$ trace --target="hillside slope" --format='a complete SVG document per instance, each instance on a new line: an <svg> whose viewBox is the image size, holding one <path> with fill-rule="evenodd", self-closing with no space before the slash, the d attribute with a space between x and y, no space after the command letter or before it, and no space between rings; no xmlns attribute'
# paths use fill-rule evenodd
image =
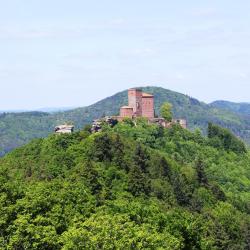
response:
<svg viewBox="0 0 250 250"><path fill-rule="evenodd" d="M113 128L106 127L101 133L91 134L87 129L68 135L53 135L44 139L37 139L0 159L0 216L0 249L27 249L40 250L51 249L152 249L183 250L187 249L246 250L250 247L249 237L250 233L250 154L244 150L240 151L232 145L241 143L227 131L226 140L228 147L224 147L220 142L225 131L215 126L210 129L210 138L203 138L199 132L192 133L177 126L169 129L163 129L155 125L148 125L143 121L138 121L136 127L130 122L120 123ZM216 131L222 134L218 138L214 137Z"/></svg>
<svg viewBox="0 0 250 250"><path fill-rule="evenodd" d="M123 91L87 107L74 109L72 110L50 114L46 113L36 112L13 114L0 114L0 155L2 155L14 148L24 144L34 138L46 136L52 132L55 125L66 122L73 122L78 130L86 124L91 123L93 119L99 118L105 115L115 115L119 113L119 108L127 103L127 91ZM179 118L186 118L188 122L188 127L191 129L199 128L204 132L206 131L207 125L210 121L232 130L237 135L250 145L250 119L241 114L209 105L182 94L158 87L146 87L142 90L155 95L155 105L156 113L159 114L159 110L162 103L167 101L173 104L174 117Z"/></svg>

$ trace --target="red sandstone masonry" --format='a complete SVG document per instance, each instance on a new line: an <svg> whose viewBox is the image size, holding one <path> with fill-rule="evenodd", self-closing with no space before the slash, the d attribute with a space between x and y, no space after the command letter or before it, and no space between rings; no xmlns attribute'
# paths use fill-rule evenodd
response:
<svg viewBox="0 0 250 250"><path fill-rule="evenodd" d="M152 95L148 95L150 94L143 93L142 98L142 116L150 119L154 118L154 96Z"/></svg>
<svg viewBox="0 0 250 250"><path fill-rule="evenodd" d="M141 117L142 115L142 91L137 89L129 89L128 92L128 106L133 108L133 115L136 117Z"/></svg>
<svg viewBox="0 0 250 250"><path fill-rule="evenodd" d="M120 112L120 116L123 117L132 118L133 116L133 108L128 106L123 106L122 108L121 106Z"/></svg>
<svg viewBox="0 0 250 250"><path fill-rule="evenodd" d="M130 117L130 112L131 110L128 111L129 107L133 109L133 117L143 117L150 118L148 119L154 118L154 96L146 93L144 93L140 90L136 89L129 89L128 92L128 106L122 107L120 111L120 116L123 117Z"/></svg>

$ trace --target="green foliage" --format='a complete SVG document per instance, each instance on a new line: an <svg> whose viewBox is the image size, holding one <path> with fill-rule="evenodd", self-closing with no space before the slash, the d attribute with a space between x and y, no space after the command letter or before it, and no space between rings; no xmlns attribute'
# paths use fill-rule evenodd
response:
<svg viewBox="0 0 250 250"><path fill-rule="evenodd" d="M148 195L150 191L150 185L149 180L143 172L139 166L133 166L130 171L128 177L128 189L134 196L138 196L144 194Z"/></svg>
<svg viewBox="0 0 250 250"><path fill-rule="evenodd" d="M212 145L218 147L224 147L224 149L234 151L232 152L239 153L246 153L247 151L244 143L235 136L228 130L218 126L211 123L209 123L208 126L208 137L210 140Z"/></svg>
<svg viewBox="0 0 250 250"><path fill-rule="evenodd" d="M97 170L95 169L93 164L89 161L88 161L82 166L77 166L81 168L82 168L81 173L81 174L84 178L86 180L86 184L90 189L92 194L98 194L100 191L102 187L100 183L99 182L99 175Z"/></svg>
<svg viewBox="0 0 250 250"><path fill-rule="evenodd" d="M181 242L177 238L166 232L162 233L158 232L153 226L148 223L143 223L142 225L138 225L135 221L131 220L128 215L120 215L102 214L100 213L92 217L76 227L71 228L66 232L62 236L63 249L108 249L163 249L170 250L181 249Z"/></svg>
<svg viewBox="0 0 250 250"><path fill-rule="evenodd" d="M201 159L198 159L197 163L196 164L196 168L198 181L200 185L206 185L204 186L208 185L208 180L206 175L205 168L204 164Z"/></svg>
<svg viewBox="0 0 250 250"><path fill-rule="evenodd" d="M171 121L173 117L172 110L172 104L171 104L167 102L166 102L161 106L160 111L160 113L163 118L167 121L169 122Z"/></svg>
<svg viewBox="0 0 250 250"><path fill-rule="evenodd" d="M25 146L17 149L0 159L0 249L142 249L167 249L171 250L198 249L206 250L213 249L237 249L242 250L249 249L250 221L250 152L235 151L235 147L226 147L211 143L212 138L203 137L199 131L191 132L176 126L166 129L151 125L140 119L134 123L127 120L96 134L90 134L89 127L69 135L52 135L47 138L34 140ZM221 134L218 138L223 141Z"/></svg>

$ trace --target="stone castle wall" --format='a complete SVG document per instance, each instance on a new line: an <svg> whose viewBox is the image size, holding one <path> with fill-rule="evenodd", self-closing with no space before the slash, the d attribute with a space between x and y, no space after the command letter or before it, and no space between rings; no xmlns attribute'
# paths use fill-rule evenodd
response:
<svg viewBox="0 0 250 250"><path fill-rule="evenodd" d="M132 118L133 116L133 114L134 112L132 107L124 106L125 107L121 107L120 112L120 116L123 117Z"/></svg>

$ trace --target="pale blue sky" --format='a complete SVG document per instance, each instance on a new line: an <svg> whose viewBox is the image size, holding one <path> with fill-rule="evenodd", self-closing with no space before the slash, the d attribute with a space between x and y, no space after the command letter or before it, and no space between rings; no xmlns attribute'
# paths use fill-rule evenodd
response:
<svg viewBox="0 0 250 250"><path fill-rule="evenodd" d="M0 110L7 109L33 109L41 107L78 106L84 106L124 89L135 86L155 85L181 92L190 95L207 102L219 99L250 102L250 0L244 0L195 0L183 1L157 0L97 0L0 0Z"/></svg>

